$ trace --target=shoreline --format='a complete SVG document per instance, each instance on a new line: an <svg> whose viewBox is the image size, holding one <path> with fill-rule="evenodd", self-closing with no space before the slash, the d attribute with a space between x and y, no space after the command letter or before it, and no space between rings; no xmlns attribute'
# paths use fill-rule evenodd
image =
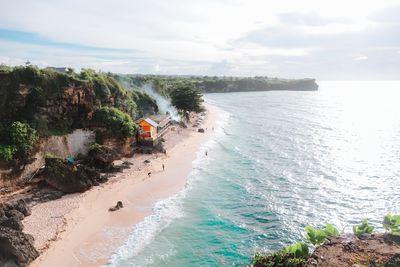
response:
<svg viewBox="0 0 400 267"><path fill-rule="evenodd" d="M192 170L192 164L196 157L201 145L211 137L212 133L211 128L215 126L216 118L216 113L213 108L207 107L207 113L203 121L197 128L192 127L193 121L188 124L188 128L176 131L170 130L165 138L166 155L158 153L153 155L139 154L131 158L123 159L135 164L104 183L83 193L68 194L60 199L36 205L32 209L32 215L24 220L25 232L33 235L35 239L35 245L42 254L29 266L96 266L105 265L117 248L121 246L128 237L134 225L142 221L151 214L154 206L158 201L171 197L183 189ZM107 210L121 200L124 205L123 209L113 212ZM202 133L196 132L200 128L209 129ZM143 162L150 159L150 163ZM161 167L165 164L165 170Z"/></svg>

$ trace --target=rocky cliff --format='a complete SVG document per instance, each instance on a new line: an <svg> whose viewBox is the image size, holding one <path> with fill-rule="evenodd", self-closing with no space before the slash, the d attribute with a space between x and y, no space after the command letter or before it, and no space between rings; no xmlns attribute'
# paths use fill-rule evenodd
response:
<svg viewBox="0 0 400 267"><path fill-rule="evenodd" d="M328 237L324 244L320 246L316 249L308 260L305 266L310 267L322 267L327 266L336 267L353 266L351 267L362 266L372 266L393 267L400 266L400 236L388 234L366 234L356 235L351 234L344 236L334 236Z"/></svg>
<svg viewBox="0 0 400 267"><path fill-rule="evenodd" d="M149 95L141 91L128 90L124 88L111 76L89 70L82 70L80 74L72 73L68 74L46 69L38 69L32 66L11 68L0 66L0 187L2 181L11 181L20 178L27 178L39 167L44 163L44 157L47 152L63 158L75 157L79 154L85 155L89 146L95 142L96 138L95 130L107 128L104 124L94 123L91 116L98 110L106 107L110 107L127 116L131 122L140 116L155 114L159 111L156 101ZM129 155L129 149L136 141L130 137L128 143L123 137L106 136L113 139L113 145L122 151L123 155ZM24 147L24 142L18 142L18 135L24 136L32 141L28 149ZM16 122L22 122L12 133L10 130L10 126Z"/></svg>

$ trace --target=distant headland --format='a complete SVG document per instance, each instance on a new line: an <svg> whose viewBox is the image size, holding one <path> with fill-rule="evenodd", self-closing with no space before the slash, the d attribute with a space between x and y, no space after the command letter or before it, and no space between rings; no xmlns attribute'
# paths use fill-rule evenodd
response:
<svg viewBox="0 0 400 267"><path fill-rule="evenodd" d="M150 83L156 91L162 94L167 93L170 89L180 85L188 85L195 86L196 88L204 93L240 92L259 91L274 91L278 90L283 91L316 91L319 87L315 79L311 78L295 79L273 78L265 76L246 77L212 76L197 76L151 75L133 75L129 74L125 75L116 74L112 74L118 81L122 81L122 84L128 84L131 86L139 88L145 84Z"/></svg>

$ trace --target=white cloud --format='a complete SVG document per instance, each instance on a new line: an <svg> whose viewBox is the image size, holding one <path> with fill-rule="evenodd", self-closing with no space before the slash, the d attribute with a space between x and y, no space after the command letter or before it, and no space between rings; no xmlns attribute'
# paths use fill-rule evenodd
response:
<svg viewBox="0 0 400 267"><path fill-rule="evenodd" d="M362 60L366 60L369 58L367 56L363 55L355 57L355 60L359 61Z"/></svg>
<svg viewBox="0 0 400 267"><path fill-rule="evenodd" d="M383 4L372 0L356 1L341 0L333 1L308 0L300 1L281 0L273 3L262 0L224 0L184 1L176 0L164 1L150 0L146 1L132 0L107 1L103 0L71 0L67 2L46 0L36 1L14 0L2 5L0 13L0 28L34 33L55 42L61 42L87 46L115 49L131 49L137 52L121 51L95 51L91 50L79 51L72 49L23 44L0 40L0 59L12 64L30 59L41 65L71 65L76 68L85 67L125 73L133 72L182 73L204 74L222 62L228 62L226 66L218 68L230 74L242 75L253 71L254 75L266 74L271 70L279 76L279 72L293 76L304 72L304 67L309 65L311 59L322 63L322 59L314 58L317 51L332 49L323 43L318 43L318 39L344 34L351 35L347 42L352 42L352 38L361 32L365 32L381 27L380 22L370 20L370 15L378 9L395 4L398 0L388 0ZM253 43L234 42L249 33L271 28L279 30L285 28L287 32L276 36L279 41L275 44L267 38L262 45ZM299 64L298 73L294 70L290 74L281 63L289 57L293 59L290 62L303 62L303 67ZM309 70L309 76L318 76L322 67ZM302 25L290 25L291 21L296 21L300 9ZM360 49L356 52L349 51L347 55L353 55L364 51ZM296 33L300 38L291 40L291 33ZM312 41L300 39L307 35L312 36ZM281 14L290 14L284 22ZM355 60L365 60L361 54ZM271 61L271 57L282 57Z"/></svg>

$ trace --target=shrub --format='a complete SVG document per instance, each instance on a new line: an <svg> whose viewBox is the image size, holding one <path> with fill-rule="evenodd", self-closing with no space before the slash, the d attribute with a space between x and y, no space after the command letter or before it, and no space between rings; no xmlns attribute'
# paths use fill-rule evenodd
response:
<svg viewBox="0 0 400 267"><path fill-rule="evenodd" d="M1 64L0 67L0 73L9 73L13 71L13 68L6 65Z"/></svg>
<svg viewBox="0 0 400 267"><path fill-rule="evenodd" d="M95 143L91 145L88 150L89 154L91 154L99 152L105 150L111 150L111 148L105 145L101 145L97 143Z"/></svg>
<svg viewBox="0 0 400 267"><path fill-rule="evenodd" d="M326 229L324 230L320 230L322 229L315 230L315 228L311 226L306 226L307 238L310 243L314 245L318 245L323 243L328 236L335 236L339 235L339 231L334 227L331 224L327 223L326 225Z"/></svg>
<svg viewBox="0 0 400 267"><path fill-rule="evenodd" d="M25 154L29 152L32 148L35 142L38 140L37 131L29 126L29 124L17 121L13 123L12 123L10 128L9 130L9 134L11 143L15 145L22 154Z"/></svg>
<svg viewBox="0 0 400 267"><path fill-rule="evenodd" d="M309 255L309 249L307 245L303 242L301 242L293 245L289 245L289 246L283 249L286 253L293 253L293 254L295 258L308 257Z"/></svg>
<svg viewBox="0 0 400 267"><path fill-rule="evenodd" d="M256 252L252 260L252 261L251 265L255 267L300 267L304 266L307 260L308 256L309 255L302 257L298 258L292 253L285 252L284 250L280 250L280 251L268 254L264 252Z"/></svg>
<svg viewBox="0 0 400 267"><path fill-rule="evenodd" d="M71 75L57 71L49 69L41 69L40 72L41 73L40 80L40 84L39 84L44 90L44 95L47 96L57 93L61 93L62 89L63 88L73 84L78 85L82 83L82 81L75 77Z"/></svg>
<svg viewBox="0 0 400 267"><path fill-rule="evenodd" d="M136 134L138 127L133 121L131 117L127 114L115 108L104 107L97 110L93 113L92 121L96 122L104 125L111 134L116 135L123 136L121 137L130 136Z"/></svg>
<svg viewBox="0 0 400 267"><path fill-rule="evenodd" d="M40 71L35 67L31 66L25 66L27 67L21 66L15 66L12 73L15 82L29 84L35 84L35 83L38 79L40 75Z"/></svg>
<svg viewBox="0 0 400 267"><path fill-rule="evenodd" d="M0 145L0 160L8 161L13 159L14 153L18 150L16 146L12 145Z"/></svg>
<svg viewBox="0 0 400 267"><path fill-rule="evenodd" d="M94 87L95 94L97 99L104 100L109 99L112 95L116 96L117 95L123 95L127 93L118 82L114 78L100 73L96 73L93 69L82 69L80 75L79 73L79 78L84 79L82 80L87 80L93 83Z"/></svg>
<svg viewBox="0 0 400 267"><path fill-rule="evenodd" d="M400 215L394 215L386 214L388 215L384 216L383 225L384 229L389 230L390 230L390 233L394 235L400 235Z"/></svg>
<svg viewBox="0 0 400 267"><path fill-rule="evenodd" d="M353 233L356 234L362 234L364 233L371 234L374 228L374 226L370 226L369 227L368 222L365 218L362 223L358 226L354 225L353 228Z"/></svg>
<svg viewBox="0 0 400 267"><path fill-rule="evenodd" d="M45 156L45 159L56 159L64 161L64 159L62 159L62 158L49 153L48 152Z"/></svg>

